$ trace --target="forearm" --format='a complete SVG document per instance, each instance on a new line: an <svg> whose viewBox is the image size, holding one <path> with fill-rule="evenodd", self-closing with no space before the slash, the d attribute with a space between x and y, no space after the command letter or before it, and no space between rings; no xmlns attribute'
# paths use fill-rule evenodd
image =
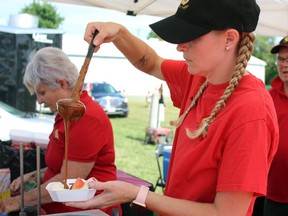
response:
<svg viewBox="0 0 288 216"><path fill-rule="evenodd" d="M113 42L114 44L123 54L131 63L133 66L142 71L146 73L154 76L160 79L163 79L160 69L160 65L159 64L162 60L152 48L146 43L129 32L125 27L121 26L117 35Z"/></svg>
<svg viewBox="0 0 288 216"><path fill-rule="evenodd" d="M25 206L30 205L37 205L38 201L38 188L35 188L27 192L25 192L24 197L24 204ZM40 193L41 197L40 198L41 204L43 204L47 203L52 202L52 200L47 190L46 189L47 184L42 184L40 188L41 188Z"/></svg>
<svg viewBox="0 0 288 216"><path fill-rule="evenodd" d="M172 216L179 216L177 215L186 216L207 216L205 215L214 216L244 216L246 215L253 198L253 192L228 191L226 192L217 192L215 199L213 203L206 203L189 201L181 199L176 199L150 192L147 197L146 202L147 207L161 215Z"/></svg>
<svg viewBox="0 0 288 216"><path fill-rule="evenodd" d="M253 198L253 193L251 192L230 191L224 192L217 192L216 196L213 203L208 203L191 201L183 199L174 198L166 196L149 191L145 201L146 207L159 215L172 216L179 216L177 215L186 216L220 216L244 216L246 215ZM126 185L118 183L120 188L126 188L121 191L125 191L126 197L123 202L130 202L134 200L139 192L139 188L131 185ZM117 194L113 196L113 197L117 197Z"/></svg>
<svg viewBox="0 0 288 216"><path fill-rule="evenodd" d="M59 175L56 175L48 181L40 185L41 203L42 204L48 203L53 201L52 200L47 190L46 191L46 186L47 186L49 182L55 182L59 181L61 182L63 181L63 177L61 174L57 174ZM24 197L24 201L25 205L36 205L38 200L38 189L37 187L27 192L25 192Z"/></svg>
<svg viewBox="0 0 288 216"><path fill-rule="evenodd" d="M215 207L214 204L203 203L187 201L183 200L176 199L165 196L155 193L149 193L146 200L147 209L148 207L151 211L155 212L160 215L171 216L179 216L177 215L186 216L207 216L207 215L211 216L218 215Z"/></svg>

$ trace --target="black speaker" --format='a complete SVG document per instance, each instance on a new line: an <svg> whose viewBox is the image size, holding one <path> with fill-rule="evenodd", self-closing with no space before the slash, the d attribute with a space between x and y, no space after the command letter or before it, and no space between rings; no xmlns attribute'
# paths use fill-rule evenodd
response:
<svg viewBox="0 0 288 216"><path fill-rule="evenodd" d="M32 112L36 111L36 98L31 96L23 83L23 77L30 53L35 50L36 51L44 47L50 46L57 47L62 49L62 35L63 33L58 30L53 29L31 28L23 28L4 26L0 26L0 96L0 100L14 107L23 111Z"/></svg>

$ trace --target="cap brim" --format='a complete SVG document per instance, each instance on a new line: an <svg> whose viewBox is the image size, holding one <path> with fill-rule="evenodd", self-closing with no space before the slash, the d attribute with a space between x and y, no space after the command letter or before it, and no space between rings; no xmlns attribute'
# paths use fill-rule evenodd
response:
<svg viewBox="0 0 288 216"><path fill-rule="evenodd" d="M287 45L285 44L280 44L275 46L271 49L270 53L271 52L273 54L274 54L278 53L280 48L283 47L288 48L288 43Z"/></svg>
<svg viewBox="0 0 288 216"><path fill-rule="evenodd" d="M194 25L185 21L184 20L179 18L175 15L173 15L169 17L148 26L162 39L166 41L174 44L178 44L187 42L195 39L211 31L211 29L205 28L201 26Z"/></svg>

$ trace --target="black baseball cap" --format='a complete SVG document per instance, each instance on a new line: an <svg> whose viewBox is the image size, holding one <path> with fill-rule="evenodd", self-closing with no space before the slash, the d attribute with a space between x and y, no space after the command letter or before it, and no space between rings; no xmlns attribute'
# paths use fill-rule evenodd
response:
<svg viewBox="0 0 288 216"><path fill-rule="evenodd" d="M283 47L287 47L288 49L288 36L285 36L279 43L279 44L275 46L271 49L271 53L274 54L278 53L280 48Z"/></svg>
<svg viewBox="0 0 288 216"><path fill-rule="evenodd" d="M159 37L168 42L177 44L187 42L197 38L213 30L224 30L230 28L236 29L240 32L253 32L256 28L260 12L260 9L255 0L182 0L175 14L162 20L150 25L151 28Z"/></svg>

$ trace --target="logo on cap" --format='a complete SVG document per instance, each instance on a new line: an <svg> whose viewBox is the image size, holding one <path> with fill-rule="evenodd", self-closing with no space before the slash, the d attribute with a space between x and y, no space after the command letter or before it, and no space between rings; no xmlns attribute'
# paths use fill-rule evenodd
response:
<svg viewBox="0 0 288 216"><path fill-rule="evenodd" d="M283 40L283 42L288 43L288 36L286 36Z"/></svg>
<svg viewBox="0 0 288 216"><path fill-rule="evenodd" d="M179 6L179 8L184 9L188 8L189 6L189 0L182 0Z"/></svg>

